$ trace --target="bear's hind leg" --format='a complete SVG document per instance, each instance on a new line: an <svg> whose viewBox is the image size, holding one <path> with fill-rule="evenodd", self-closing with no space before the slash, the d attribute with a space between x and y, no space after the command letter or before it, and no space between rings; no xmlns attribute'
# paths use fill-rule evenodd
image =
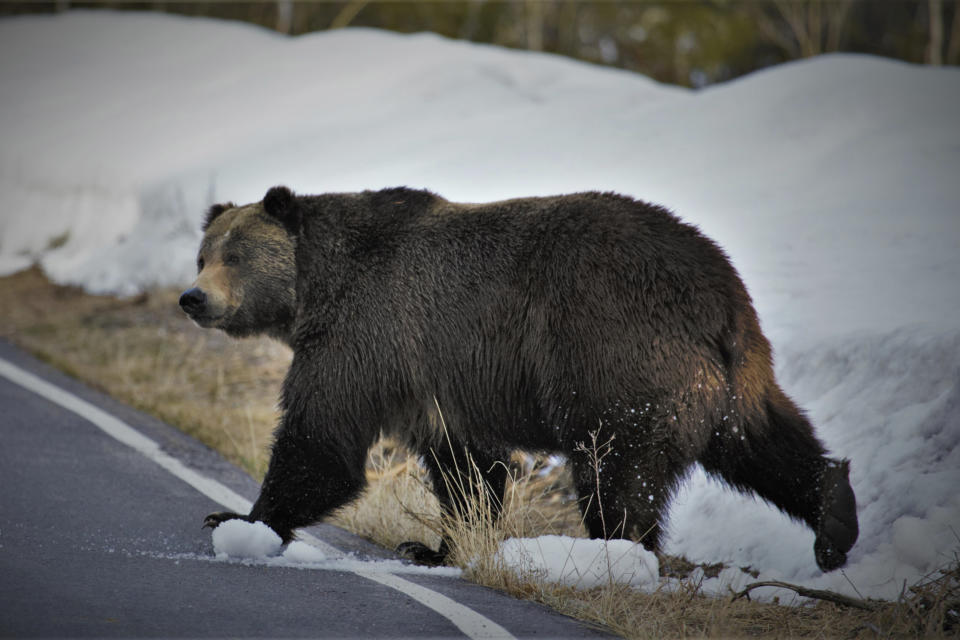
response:
<svg viewBox="0 0 960 640"><path fill-rule="evenodd" d="M806 523L817 534L814 547L817 564L824 571L830 571L844 565L848 551L857 539L858 529L855 498L848 477L848 463L829 458L807 419L780 390L776 389L766 401L766 414L757 421L761 424L744 424L734 430L727 422L720 426L699 460L707 472L720 478L739 490L754 492L790 516Z"/></svg>
<svg viewBox="0 0 960 640"><path fill-rule="evenodd" d="M498 518L502 507L507 475L506 454L498 461L494 456L484 455L455 442L451 444L444 443L438 450L430 448L420 454L428 470L434 490L445 517L469 519L475 514L478 498L481 506L489 509L491 520ZM418 541L403 542L396 549L398 554L420 564L435 565L444 564L450 551L450 541L444 536L437 551Z"/></svg>
<svg viewBox="0 0 960 640"><path fill-rule="evenodd" d="M642 543L647 550L659 551L663 530L663 519L675 490L692 463L673 442L660 439L628 441L628 436L605 441L600 433L596 443L584 443L571 458L573 477L585 526L591 538L598 539L624 538Z"/></svg>
<svg viewBox="0 0 960 640"><path fill-rule="evenodd" d="M846 554L856 541L859 532L858 527L855 496L849 481L849 461L829 459L821 479L821 507L820 520L816 530L817 537L814 546L816 561L822 570L829 571L841 567L846 561Z"/></svg>

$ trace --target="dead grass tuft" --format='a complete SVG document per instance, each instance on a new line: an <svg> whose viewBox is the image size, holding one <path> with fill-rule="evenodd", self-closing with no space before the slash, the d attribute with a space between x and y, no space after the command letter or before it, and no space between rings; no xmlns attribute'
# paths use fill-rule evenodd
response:
<svg viewBox="0 0 960 640"><path fill-rule="evenodd" d="M419 541L437 548L440 538L436 527L439 517L438 501L428 486L425 472L413 457L390 441L385 439L376 445L369 455L366 473L369 485L362 498L344 507L327 520L389 549L394 549L402 542Z"/></svg>

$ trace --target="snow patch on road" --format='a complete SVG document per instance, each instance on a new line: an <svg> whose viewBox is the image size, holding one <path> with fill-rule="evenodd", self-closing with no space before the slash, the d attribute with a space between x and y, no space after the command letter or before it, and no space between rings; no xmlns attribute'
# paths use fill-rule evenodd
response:
<svg viewBox="0 0 960 640"><path fill-rule="evenodd" d="M252 559L274 557L280 554L282 546L281 538L268 526L262 522L248 522L236 519L225 521L213 530L212 537L215 552L217 559Z"/></svg>
<svg viewBox="0 0 960 640"><path fill-rule="evenodd" d="M214 529L212 536L216 560L289 568L316 569L370 573L425 574L436 576L457 577L461 575L460 569L450 567L427 567L409 564L399 560L369 560L350 555L333 556L304 541L294 540L284 547L280 538L271 528L262 522L250 522L237 519L224 522Z"/></svg>

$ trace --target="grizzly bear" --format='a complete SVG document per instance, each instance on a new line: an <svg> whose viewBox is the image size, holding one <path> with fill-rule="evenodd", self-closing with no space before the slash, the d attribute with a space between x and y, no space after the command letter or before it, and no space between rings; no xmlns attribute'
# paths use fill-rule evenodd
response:
<svg viewBox="0 0 960 640"><path fill-rule="evenodd" d="M658 550L668 500L694 463L739 491L751 491L813 529L815 561L824 572L841 567L858 534L855 498L848 479L848 461L829 458L805 416L775 382L770 348L740 277L720 247L664 208L611 193L583 193L476 204L453 203L427 191L404 188L304 196L274 186L259 203L214 205L204 219L196 282L180 298L180 306L199 326L218 328L233 336L266 334L284 341L294 350L279 404L282 411L261 493L249 514L213 513L204 522L211 527L232 518L265 522L287 543L298 528L315 523L362 492L367 451L382 434L400 438L422 456L441 504L451 513L457 500L443 479L467 470L469 458L483 474L493 505L502 500L510 450L562 453L568 458L584 522L591 538L630 538ZM446 554L411 542L403 550L416 560L439 561ZM592 437L605 446L602 462L595 466L584 446Z"/></svg>

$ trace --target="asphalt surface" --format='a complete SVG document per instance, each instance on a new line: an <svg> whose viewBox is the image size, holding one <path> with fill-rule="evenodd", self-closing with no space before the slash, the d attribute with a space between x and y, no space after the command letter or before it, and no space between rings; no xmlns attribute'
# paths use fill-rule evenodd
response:
<svg viewBox="0 0 960 640"><path fill-rule="evenodd" d="M204 515L224 507L139 451L115 439L87 419L0 374L0 637L243 637L460 638L467 637L596 638L609 636L534 603L520 601L457 578L415 574L391 574L282 567L215 560L210 532L200 528ZM33 374L120 420L158 444L163 453L250 500L256 499L258 484L214 452L167 425L116 402L39 363L7 343L0 340L0 360ZM309 529L315 537L363 560L393 558L392 554L334 526L324 525Z"/></svg>

